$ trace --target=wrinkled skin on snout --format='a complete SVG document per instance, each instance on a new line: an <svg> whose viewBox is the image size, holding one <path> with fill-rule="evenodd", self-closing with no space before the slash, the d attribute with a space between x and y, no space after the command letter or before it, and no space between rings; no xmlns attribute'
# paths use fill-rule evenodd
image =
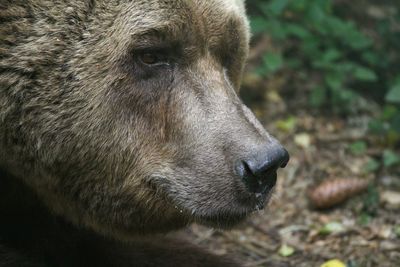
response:
<svg viewBox="0 0 400 267"><path fill-rule="evenodd" d="M264 205L271 190L260 193L250 192L236 172L235 163L261 149L267 149L277 143L263 128L251 112L238 97L241 76L248 50L249 30L242 3L238 1L130 1L117 5L110 1L100 3L108 13L95 11L84 26L72 23L64 24L50 34L46 28L24 28L31 37L30 42L9 50L1 65L20 70L20 77L10 77L7 89L0 94L1 126L0 130L2 155L0 159L1 166L35 190L50 209L71 221L114 236L124 236L165 231L178 228L194 221L212 226L229 227ZM83 16L82 7L67 8L56 6L41 13L44 17L56 14L67 20L72 16ZM114 17L112 25L104 18Z"/></svg>

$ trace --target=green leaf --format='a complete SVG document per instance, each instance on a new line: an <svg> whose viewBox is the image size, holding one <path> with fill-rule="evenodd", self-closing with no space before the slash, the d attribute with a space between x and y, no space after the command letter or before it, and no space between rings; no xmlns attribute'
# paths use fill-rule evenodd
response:
<svg viewBox="0 0 400 267"><path fill-rule="evenodd" d="M334 259L327 261L323 263L323 264L319 266L321 267L346 267L346 264L341 261L337 259Z"/></svg>
<svg viewBox="0 0 400 267"><path fill-rule="evenodd" d="M344 37L346 42L352 49L361 51L364 49L366 49L371 46L372 42L371 39L370 39L360 32L352 25L351 25L346 35L341 37Z"/></svg>
<svg viewBox="0 0 400 267"><path fill-rule="evenodd" d="M394 231L398 238L399 237L400 239L400 225L396 225L394 229Z"/></svg>
<svg viewBox="0 0 400 267"><path fill-rule="evenodd" d="M264 30L264 32L268 33L271 37L277 40L283 40L287 37L287 33L285 27L285 23L282 21L274 19L270 19L266 24Z"/></svg>
<svg viewBox="0 0 400 267"><path fill-rule="evenodd" d="M357 260L348 260L346 263L346 267L361 267L358 262Z"/></svg>
<svg viewBox="0 0 400 267"><path fill-rule="evenodd" d="M295 250L294 248L289 246L285 244L283 244L280 248L278 253L280 253L278 254L284 257L288 257L294 254Z"/></svg>
<svg viewBox="0 0 400 267"><path fill-rule="evenodd" d="M371 45L372 41L361 32L357 28L354 22L348 21L338 17L332 16L326 16L325 23L324 27L329 34L328 37L333 37L345 45L349 47L354 50L360 50L365 49Z"/></svg>
<svg viewBox="0 0 400 267"><path fill-rule="evenodd" d="M398 111L393 117L390 121L390 125L391 129L397 133L397 136L400 136L400 111Z"/></svg>
<svg viewBox="0 0 400 267"><path fill-rule="evenodd" d="M309 0L297 0L295 1L291 1L290 6L291 9L296 12L300 13L305 11L307 7Z"/></svg>
<svg viewBox="0 0 400 267"><path fill-rule="evenodd" d="M321 25L322 21L326 18L326 15L324 11L320 6L316 4L312 4L311 6L310 4L308 11L306 15L310 22L316 26Z"/></svg>
<svg viewBox="0 0 400 267"><path fill-rule="evenodd" d="M347 76L350 75L347 73L352 72L360 65L358 65L351 61L344 61L337 64L336 63L336 68L335 70L344 74Z"/></svg>
<svg viewBox="0 0 400 267"><path fill-rule="evenodd" d="M333 233L341 232L345 230L344 226L341 223L337 222L330 222L326 224L319 230L320 235L321 234L326 235Z"/></svg>
<svg viewBox="0 0 400 267"><path fill-rule="evenodd" d="M321 39L316 36L311 36L311 37L304 39L302 43L300 44L301 46L301 51L306 57L307 58L313 62L317 60L320 60L321 56L320 48L321 42L320 44Z"/></svg>
<svg viewBox="0 0 400 267"><path fill-rule="evenodd" d="M360 66L358 66L354 71L354 77L359 80L362 81L376 81L378 78L376 74L373 70Z"/></svg>
<svg viewBox="0 0 400 267"><path fill-rule="evenodd" d="M368 213L363 212L358 218L357 220L358 224L363 225L361 226L365 226L367 225L371 222L372 218Z"/></svg>
<svg viewBox="0 0 400 267"><path fill-rule="evenodd" d="M387 102L396 103L400 103L400 83L398 83L391 88L387 94L386 93L385 99Z"/></svg>
<svg viewBox="0 0 400 267"><path fill-rule="evenodd" d="M266 69L269 73L272 73L277 71L282 68L283 64L283 59L281 54L279 53L268 53L263 56L263 62Z"/></svg>
<svg viewBox="0 0 400 267"><path fill-rule="evenodd" d="M373 184L370 184L368 187L367 194L364 195L363 200L363 206L362 210L367 214L371 216L375 216L379 208L380 199L378 190L377 189Z"/></svg>
<svg viewBox="0 0 400 267"><path fill-rule="evenodd" d="M326 103L327 96L326 95L326 89L323 87L316 87L311 91L310 98L310 104L314 107L319 107L324 104Z"/></svg>
<svg viewBox="0 0 400 267"><path fill-rule="evenodd" d="M280 15L284 10L286 8L290 1L288 0L271 0L268 6L268 10L274 14L275 15Z"/></svg>
<svg viewBox="0 0 400 267"><path fill-rule="evenodd" d="M300 59L296 58L288 58L290 59L286 59L286 64L289 68L294 69L298 69L300 71L302 70L304 62L303 63ZM299 74L300 77L300 72L298 72Z"/></svg>
<svg viewBox="0 0 400 267"><path fill-rule="evenodd" d="M342 73L334 72L329 72L325 77L325 82L331 90L332 89L341 89L343 85L344 81L344 77Z"/></svg>
<svg viewBox="0 0 400 267"><path fill-rule="evenodd" d="M334 48L330 48L332 49L328 49L323 55L322 60L326 62L333 62L340 58L342 55L342 53L338 50Z"/></svg>
<svg viewBox="0 0 400 267"><path fill-rule="evenodd" d="M386 121L391 119L395 117L394 116L398 115L399 110L393 105L387 105L383 108L382 115L382 119Z"/></svg>
<svg viewBox="0 0 400 267"><path fill-rule="evenodd" d="M296 118L293 116L289 116L287 119L283 120L278 120L276 123L276 127L280 130L286 132L291 132L295 129L297 122Z"/></svg>
<svg viewBox="0 0 400 267"><path fill-rule="evenodd" d="M376 65L380 63L382 59L380 58L378 54L373 51L367 50L362 55L362 59L364 60L371 65L375 66Z"/></svg>
<svg viewBox="0 0 400 267"><path fill-rule="evenodd" d="M386 124L383 121L376 119L372 120L371 120L368 125L370 131L375 134L384 134L387 129L387 128Z"/></svg>
<svg viewBox="0 0 400 267"><path fill-rule="evenodd" d="M263 17L259 16L254 16L256 17L252 17L252 18L250 21L250 25L253 33L256 34L262 32L264 32L268 25L268 21Z"/></svg>
<svg viewBox="0 0 400 267"><path fill-rule="evenodd" d="M292 23L287 23L286 28L286 32L290 35L292 35L301 39L304 39L310 37L311 34L310 33L306 28L296 24Z"/></svg>
<svg viewBox="0 0 400 267"><path fill-rule="evenodd" d="M356 155L360 155L364 154L367 149L367 145L366 142L362 141L358 141L353 143L349 146L349 148L352 154Z"/></svg>
<svg viewBox="0 0 400 267"><path fill-rule="evenodd" d="M380 162L371 158L365 165L364 167L364 171L365 173L369 173L377 171L380 167Z"/></svg>
<svg viewBox="0 0 400 267"><path fill-rule="evenodd" d="M335 107L337 111L342 111L347 109L352 105L354 101L357 97L358 95L353 91L349 89L343 88L332 88L330 92L332 96L331 100L334 105L334 109Z"/></svg>
<svg viewBox="0 0 400 267"><path fill-rule="evenodd" d="M388 149L384 151L383 156L383 163L385 167L390 167L394 165L396 165L400 163L400 157L398 154L391 150Z"/></svg>

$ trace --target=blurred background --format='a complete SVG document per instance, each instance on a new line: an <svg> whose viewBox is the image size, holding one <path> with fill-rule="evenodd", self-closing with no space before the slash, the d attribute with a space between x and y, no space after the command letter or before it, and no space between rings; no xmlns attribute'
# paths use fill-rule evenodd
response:
<svg viewBox="0 0 400 267"><path fill-rule="evenodd" d="M196 225L180 233L185 238L220 255L230 255L244 262L248 266L322 266L337 267L400 266L400 0L352 0L251 0L246 2L253 33L251 52L243 80L241 96L245 103L250 106L265 127L285 145L291 154L291 160L286 169L280 171L274 196L266 209L253 216L235 230L225 232Z"/></svg>

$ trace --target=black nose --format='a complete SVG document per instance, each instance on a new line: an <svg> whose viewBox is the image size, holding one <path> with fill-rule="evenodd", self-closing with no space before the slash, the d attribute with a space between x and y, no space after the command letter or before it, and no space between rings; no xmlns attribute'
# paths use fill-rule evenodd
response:
<svg viewBox="0 0 400 267"><path fill-rule="evenodd" d="M267 148L259 151L249 156L244 159L237 162L236 166L236 170L238 174L242 179L248 190L253 193L264 193L271 189L275 185L277 176L276 172L278 168L282 168L286 166L289 160L289 155L286 149L284 149L281 145L277 144L273 144Z"/></svg>

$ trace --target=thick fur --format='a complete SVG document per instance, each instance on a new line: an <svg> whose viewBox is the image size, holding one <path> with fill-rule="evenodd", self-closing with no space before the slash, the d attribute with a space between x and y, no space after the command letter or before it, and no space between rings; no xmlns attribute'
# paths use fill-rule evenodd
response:
<svg viewBox="0 0 400 267"><path fill-rule="evenodd" d="M165 238L161 236L152 236L151 238L139 237L129 242L119 242L98 235L89 230L78 228L60 218L49 213L32 192L22 184L6 174L1 172L0 189L1 198L0 207L1 218L0 223L0 234L2 246L0 246L0 267L34 267L57 266L61 267L114 266L147 266L151 267L164 266L183 266L237 266L230 260L214 256L189 244L182 242Z"/></svg>
<svg viewBox="0 0 400 267"><path fill-rule="evenodd" d="M209 261L205 266L230 266L227 262L185 245L183 249L161 239L155 243L143 240L142 236L174 230L193 222L222 227L234 225L266 200L266 195L249 193L234 171L235 161L276 142L237 97L241 75L248 51L249 31L242 0L81 0L0 0L0 120L1 218L0 243L1 266L197 266L186 262ZM150 65L143 63L141 55L151 52L167 56L162 64ZM122 239L130 244L119 244Z"/></svg>

